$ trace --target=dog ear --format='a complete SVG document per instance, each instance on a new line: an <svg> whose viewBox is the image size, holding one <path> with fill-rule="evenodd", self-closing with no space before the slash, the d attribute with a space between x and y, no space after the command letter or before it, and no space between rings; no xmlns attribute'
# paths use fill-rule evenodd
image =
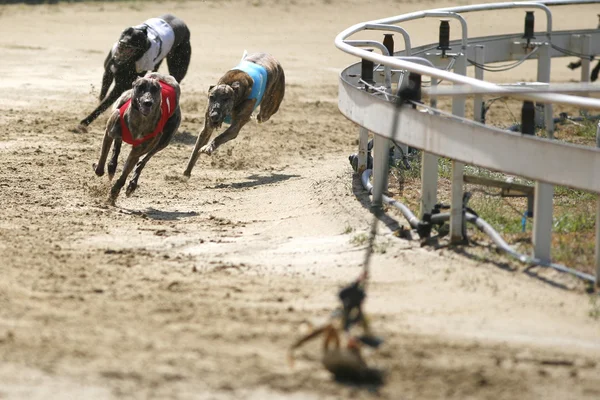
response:
<svg viewBox="0 0 600 400"><path fill-rule="evenodd" d="M133 33L134 29L133 27L129 27L127 28L123 31L122 36L125 35L131 35Z"/></svg>
<svg viewBox="0 0 600 400"><path fill-rule="evenodd" d="M132 83L132 87L134 87L138 81L140 81L142 78L138 76Z"/></svg>
<svg viewBox="0 0 600 400"><path fill-rule="evenodd" d="M210 93L215 86L216 85L210 85L208 91L209 95Z"/></svg>

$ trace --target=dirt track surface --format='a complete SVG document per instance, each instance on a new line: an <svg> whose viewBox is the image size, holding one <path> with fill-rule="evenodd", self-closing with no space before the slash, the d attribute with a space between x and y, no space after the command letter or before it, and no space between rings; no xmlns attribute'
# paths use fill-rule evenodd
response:
<svg viewBox="0 0 600 400"><path fill-rule="evenodd" d="M594 310L578 282L547 272L540 280L501 259L495 265L448 250L433 251L395 237L381 223L366 306L375 331L387 340L380 351L366 355L369 362L388 371L387 384L378 388L337 384L320 366L318 342L300 349L294 369L286 361L287 348L299 334L301 322L326 317L336 305L336 290L359 275L365 247L352 240L368 232L370 221L366 194L354 184L346 156L355 150L356 130L337 110L337 72L353 60L333 48L335 34L360 21L418 9L417 5L385 0L367 8L362 1L297 1L290 5L257 1L98 4L46 6L0 6L0 89L0 399L276 399L348 398L417 399L454 398L459 399L600 398L600 322L589 315ZM150 161L132 198L120 197L115 208L105 205L109 182L94 175L91 166L98 156L106 113L84 135L69 131L95 106L104 56L123 28L169 11L186 20L192 32L193 55L191 69L182 86L183 124L171 145ZM280 59L286 71L287 91L281 110L266 124L249 123L236 140L201 158L188 182L181 177L203 118L207 87L236 62L244 50L267 50ZM429 26L414 25L411 34L434 42L437 22ZM562 14L559 24L595 15L594 9ZM493 16L474 25L482 33L498 22ZM506 22L522 30L522 13ZM447 4L419 4L421 9Z"/></svg>

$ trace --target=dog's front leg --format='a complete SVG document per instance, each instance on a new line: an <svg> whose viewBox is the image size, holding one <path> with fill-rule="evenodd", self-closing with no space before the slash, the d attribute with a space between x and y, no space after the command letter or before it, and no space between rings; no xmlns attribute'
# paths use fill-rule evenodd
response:
<svg viewBox="0 0 600 400"><path fill-rule="evenodd" d="M93 167L97 176L103 176L105 171L104 172L105 165L110 148L117 133L120 137L120 127L119 120L120 114L118 110L115 110L109 119L106 128L101 149L101 153L97 164L93 164ZM110 171L110 165L109 168Z"/></svg>
<svg viewBox="0 0 600 400"><path fill-rule="evenodd" d="M256 100L245 100L238 109L233 111L232 120L232 125L208 144L201 148L201 152L210 155L221 145L236 138L243 126L250 121L251 116Z"/></svg>
<svg viewBox="0 0 600 400"><path fill-rule="evenodd" d="M160 145L160 143L157 143L154 148L147 153L142 160L137 163L134 170L132 178L129 183L126 190L126 196L129 197L136 190L138 186L138 182L141 172L151 157L163 148L165 147Z"/></svg>
<svg viewBox="0 0 600 400"><path fill-rule="evenodd" d="M142 146L133 147L126 161L121 174L111 189L109 200L110 204L114 206L117 198L129 175L135 166L138 162L140 157L143 153L140 151Z"/></svg>
<svg viewBox="0 0 600 400"><path fill-rule="evenodd" d="M112 180L116 171L116 170L118 163L118 157L119 157L122 144L122 139L123 138L119 137L115 139L112 154L111 159L108 164L108 176L109 180Z"/></svg>
<svg viewBox="0 0 600 400"><path fill-rule="evenodd" d="M205 118L205 124L203 129L198 136L187 166L184 172L184 176L189 177L191 176L191 172L200 154L200 149L207 143L211 136L214 129L210 121L207 110Z"/></svg>

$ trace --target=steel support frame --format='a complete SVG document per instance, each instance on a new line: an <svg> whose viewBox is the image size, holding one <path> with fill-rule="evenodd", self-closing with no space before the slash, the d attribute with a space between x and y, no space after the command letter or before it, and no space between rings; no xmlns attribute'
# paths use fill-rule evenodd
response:
<svg viewBox="0 0 600 400"><path fill-rule="evenodd" d="M452 178L451 199L450 222L450 239L452 243L457 243L463 241L463 188L464 184L463 179L465 164L456 160L452 160ZM454 70L456 74L467 75L467 66L466 47L462 53L458 55L455 63ZM465 105L466 101L464 97L456 96L452 100L452 114L460 117L464 117L465 111Z"/></svg>
<svg viewBox="0 0 600 400"><path fill-rule="evenodd" d="M532 240L534 247L534 257L546 262L551 262L551 249L553 218L553 197L554 189L553 185L536 180L535 186L534 205L533 237ZM550 78L551 66L550 47L550 43L544 43L540 45L538 56L537 77L538 82L550 83ZM553 138L554 122L553 124L552 104L546 103L543 108L544 110L544 123L548 138Z"/></svg>
<svg viewBox="0 0 600 400"><path fill-rule="evenodd" d="M475 45L474 48L474 58L476 63L475 68L474 74L476 79L483 80L484 78L484 70L480 66L485 64L485 45ZM474 121L480 122L484 122L482 118L483 102L483 95L479 94L474 96L474 103L473 107L474 111Z"/></svg>
<svg viewBox="0 0 600 400"><path fill-rule="evenodd" d="M432 211L437 201L438 168L439 156L423 151L422 150L421 161L421 187L420 218L422 219L424 214ZM431 97L430 104L433 109L437 108L437 99ZM437 86L438 80L432 77L431 82L432 87Z"/></svg>

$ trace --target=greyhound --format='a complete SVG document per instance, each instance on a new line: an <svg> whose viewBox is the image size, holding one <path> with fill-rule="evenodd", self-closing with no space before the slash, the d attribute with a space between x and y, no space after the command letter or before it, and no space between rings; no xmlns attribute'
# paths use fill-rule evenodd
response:
<svg viewBox="0 0 600 400"><path fill-rule="evenodd" d="M187 25L180 19L168 13L157 18L152 18L137 26L126 28L108 54L104 63L104 72L99 99L100 103L94 111L80 122L78 130L85 133L88 127L97 117L111 106L125 90L129 89L136 78L144 76L148 71L157 71L166 56L170 75L179 83L186 75L191 57L190 32ZM114 86L109 94L108 91L114 80Z"/></svg>
<svg viewBox="0 0 600 400"><path fill-rule="evenodd" d="M172 76L151 72L141 78L136 79L131 89L122 94L118 100L108 121L98 163L93 165L96 175L100 176L104 175L104 170L109 150L114 140L114 145L111 159L108 164L108 176L111 181L115 173L122 142L130 143L132 147L121 174L111 189L109 201L113 206L129 174L134 170L134 174L126 190L128 198L138 186L138 180L142 170L153 155L167 146L180 125L181 119L181 113L179 105L180 89L176 80ZM141 155L146 155L140 162Z"/></svg>
<svg viewBox="0 0 600 400"><path fill-rule="evenodd" d="M249 55L245 54L238 65L224 74L218 81L216 86L210 86L208 94L209 98L208 106L205 113L205 125L198 137L184 174L188 178L201 152L210 155L222 144L236 138L240 130L250 119L253 111L260 105L260 110L257 117L259 123L268 121L271 116L277 112L285 94L285 77L283 69L279 62L271 55L264 53L256 53ZM209 144L208 142L215 128L220 128L223 122L232 124Z"/></svg>

